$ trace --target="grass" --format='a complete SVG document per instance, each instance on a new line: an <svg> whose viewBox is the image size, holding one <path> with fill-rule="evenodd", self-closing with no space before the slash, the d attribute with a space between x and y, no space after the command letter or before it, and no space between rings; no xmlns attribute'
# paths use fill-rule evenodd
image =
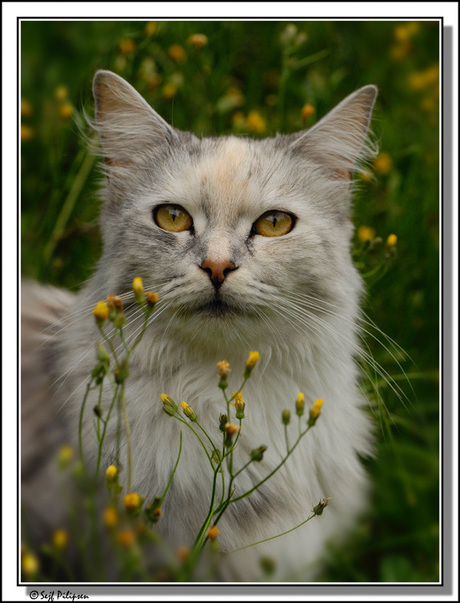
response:
<svg viewBox="0 0 460 603"><path fill-rule="evenodd" d="M365 310L382 331L397 342L411 360L369 337L368 344L373 357L394 377L408 398L399 398L383 383L380 390L382 401L373 405L379 427L379 441L376 460L367 462L374 482L373 507L344 550L334 552L334 560L322 576L323 581L426 582L438 580L438 312L438 225L438 64L439 32L437 22L297 22L294 27L285 22L96 22L22 22L21 75L22 117L21 204L22 274L76 290L90 274L100 252L97 188L100 175L79 134L83 107L91 111L91 81L96 68L109 68L126 78L174 126L200 134L240 133L260 137L309 127L351 91L370 82L380 87L373 126L381 150L374 166L375 179L361 182L355 201L354 220L357 227L367 226L384 239L392 232L398 236L397 257L383 277L370 285ZM362 244L356 235L355 250ZM402 371L411 376L409 384Z"/></svg>

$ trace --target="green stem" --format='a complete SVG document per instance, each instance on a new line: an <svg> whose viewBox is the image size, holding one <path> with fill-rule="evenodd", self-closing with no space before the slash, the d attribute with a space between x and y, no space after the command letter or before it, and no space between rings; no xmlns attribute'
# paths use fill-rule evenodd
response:
<svg viewBox="0 0 460 603"><path fill-rule="evenodd" d="M108 423L114 406L115 401L118 396L118 386L117 384L114 394L107 416L104 422L104 426L101 437L99 442L97 463L96 470L95 481L97 481L99 472L101 459L102 455L102 446L104 441Z"/></svg>
<svg viewBox="0 0 460 603"><path fill-rule="evenodd" d="M127 442L128 471L128 492L132 491L131 490L132 482L132 461L131 438L131 432L128 419L127 413L127 409L125 391L125 383L123 382L121 386L121 405L123 413L126 432Z"/></svg>
<svg viewBox="0 0 460 603"><path fill-rule="evenodd" d="M232 554L238 551L252 547L260 544L266 542L279 538L299 528L312 519L317 515L314 513L299 524L292 528L288 530L276 535L238 548L231 551L227 554Z"/></svg>
<svg viewBox="0 0 460 603"><path fill-rule="evenodd" d="M173 480L173 478L177 469L181 455L182 447L182 430L180 433L180 443L178 456L174 467L167 485L159 502L160 507L162 503L165 498L171 484Z"/></svg>
<svg viewBox="0 0 460 603"><path fill-rule="evenodd" d="M262 480L251 489L245 493L231 500L229 504L232 504L248 496L257 489L271 477L275 473L281 468L292 453L295 449L302 438L309 430L312 426L308 426L306 430L304 430L298 438L293 446L288 453L276 467Z"/></svg>
<svg viewBox="0 0 460 603"><path fill-rule="evenodd" d="M43 259L45 267L48 264L56 246L62 237L66 226L70 218L78 198L89 175L96 158L89 153L87 153L76 176L75 177L71 188L63 204L59 215L57 219L51 236L43 250Z"/></svg>
<svg viewBox="0 0 460 603"><path fill-rule="evenodd" d="M89 393L91 390L92 378L87 385L85 393L80 410L79 421L79 451L80 459L84 466L83 448L82 439L83 419L84 411Z"/></svg>

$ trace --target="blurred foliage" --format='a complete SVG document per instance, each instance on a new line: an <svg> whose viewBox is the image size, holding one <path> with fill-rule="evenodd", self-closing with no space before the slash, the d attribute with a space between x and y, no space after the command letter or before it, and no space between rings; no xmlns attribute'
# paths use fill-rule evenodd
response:
<svg viewBox="0 0 460 603"><path fill-rule="evenodd" d="M438 577L438 301L439 145L438 104L439 22L365 21L259 22L25 21L21 23L21 116L22 274L75 289L89 276L100 252L98 187L100 178L95 161L88 154L79 131L86 131L83 111L92 112L91 81L97 68L111 69L127 79L165 119L177 127L200 135L232 133L262 136L291 132L310 126L356 88L372 82L380 88L372 125L381 150L374 164L374 177L360 181L354 206L357 256L366 239L397 234L397 257L382 278L370 284L365 311L372 320L405 351L411 360L381 334L368 338L369 351L403 391L399 398L385 382L375 403L379 440L376 461L367 462L374 479L374 505L345 550L335 550L334 560L323 576L324 581L436 581Z"/></svg>

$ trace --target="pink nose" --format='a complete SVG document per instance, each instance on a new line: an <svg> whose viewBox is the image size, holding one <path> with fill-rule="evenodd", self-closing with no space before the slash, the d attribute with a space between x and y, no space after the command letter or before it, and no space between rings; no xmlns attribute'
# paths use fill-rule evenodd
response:
<svg viewBox="0 0 460 603"><path fill-rule="evenodd" d="M200 267L206 272L207 272L211 281L217 289L224 281L229 272L236 269L235 265L229 260L216 261L209 258L206 258Z"/></svg>

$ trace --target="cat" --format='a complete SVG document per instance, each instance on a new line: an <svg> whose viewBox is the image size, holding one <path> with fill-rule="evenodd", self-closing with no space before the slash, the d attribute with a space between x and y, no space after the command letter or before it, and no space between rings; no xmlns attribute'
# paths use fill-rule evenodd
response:
<svg viewBox="0 0 460 603"><path fill-rule="evenodd" d="M276 562L273 579L313 580L329 540L340 542L366 507L370 485L360 458L373 454L373 427L359 383L359 322L364 286L351 258L353 176L376 153L368 134L377 88L369 84L352 93L310 129L260 140L234 136L200 137L176 129L163 120L128 82L110 71L100 70L94 76L95 117L92 125L100 137L105 175L101 221L103 252L93 276L78 294L31 283L22 284L22 493L25 515L32 530L49 529L65 519L52 485L56 451L62 444L76 445L80 408L89 374L95 363L95 347L100 338L91 310L110 293L124 297L127 341L133 341L140 324L132 303L132 278L141 277L145 288L160 295L152 321L131 357L127 393L129 420L132 434L133 490L151 498L164 490L175 463L182 426L184 450L157 526L173 546L190 546L208 510L212 476L199 443L188 429L162 411L161 393L190 404L209 433L217 438L220 412L217 361L230 362L229 390L238 388L249 351L257 350L261 357L244 389L246 419L235 454L234 465L243 466L251 449L266 445L263 461L252 464L237 480L238 492L246 491L266 476L285 454L285 437L281 414L303 391L308 408L317 397L324 400L320 418L282 468L250 496L230 507L220 522L219 546L228 552L289 530L306 519L317 502L332 497L324 514L291 533L224 558L223 581L253 581L261 579L259 558L268 555ZM83 441L86 459L94 464L97 453L93 413L84 414ZM111 465L115 454L115 425L108 429L101 466ZM105 391L101 407L107 409L111 396ZM91 394L86 408L92 409L98 401Z"/></svg>

